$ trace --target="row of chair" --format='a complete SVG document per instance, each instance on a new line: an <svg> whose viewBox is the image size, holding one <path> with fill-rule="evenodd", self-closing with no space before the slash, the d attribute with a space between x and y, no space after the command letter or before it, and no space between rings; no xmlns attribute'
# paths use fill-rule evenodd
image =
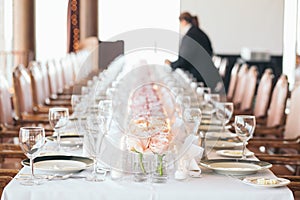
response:
<svg viewBox="0 0 300 200"><path fill-rule="evenodd" d="M246 64L240 64L236 63L232 68L227 96L227 100L234 102L235 108L235 114L251 114L256 116L257 124L253 138L249 141L248 148L255 153L256 157L262 160L272 163L274 167L272 167L275 174L280 177L291 179L290 189L295 192L300 190L300 122L298 116L298 112L300 109L300 86L296 86L290 93L288 80L286 75L281 75L275 82L274 77L271 69L266 69L259 80L257 69L254 65L250 67Z"/></svg>
<svg viewBox="0 0 300 200"><path fill-rule="evenodd" d="M48 115L49 108L53 106L68 106L71 110L71 95L73 91L74 84L77 84L76 75L80 69L82 63L88 58L88 54L85 50L77 53L72 53L63 58L59 61L55 61L51 60L43 64L33 61L26 67L20 64L14 68L12 76L13 82L13 88L9 85L4 74L0 74L0 138L2 143L0 145L0 165L2 166L8 160L18 160L26 158L19 146L12 143L14 137L17 137L20 126L41 126L45 127L47 135L53 134L52 130L49 126ZM1 166L0 173L0 189L4 187L18 171L18 168L4 169Z"/></svg>

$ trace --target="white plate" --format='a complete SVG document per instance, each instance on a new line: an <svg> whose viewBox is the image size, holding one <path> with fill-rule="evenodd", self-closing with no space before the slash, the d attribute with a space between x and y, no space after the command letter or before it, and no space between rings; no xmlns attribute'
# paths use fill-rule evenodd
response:
<svg viewBox="0 0 300 200"><path fill-rule="evenodd" d="M242 156L242 150L220 150L216 151L217 154L223 156L228 157L241 158ZM250 151L246 150L246 157L249 157L254 155L254 153Z"/></svg>
<svg viewBox="0 0 300 200"><path fill-rule="evenodd" d="M237 135L233 133L229 132L207 132L206 137L209 138L218 138L222 139L233 138L237 137Z"/></svg>
<svg viewBox="0 0 300 200"><path fill-rule="evenodd" d="M61 173L73 173L81 171L88 168L89 167L93 164L93 160L85 157L74 156L56 155L51 155L49 156L41 156L34 159L34 164L35 170L44 171L44 172ZM27 159L22 161L23 166L29 166L29 160Z"/></svg>
<svg viewBox="0 0 300 200"><path fill-rule="evenodd" d="M79 146L83 145L83 136L81 135L62 135L60 139L61 139L60 142L61 146ZM50 136L46 138L48 139L47 140L54 142L56 142L57 138L56 136Z"/></svg>
<svg viewBox="0 0 300 200"><path fill-rule="evenodd" d="M255 177L251 177L243 179L243 182L249 185L251 185L257 187L268 187L266 188L275 187L280 187L288 185L291 182L287 179L281 178L273 178Z"/></svg>
<svg viewBox="0 0 300 200"><path fill-rule="evenodd" d="M215 149L226 148L232 148L239 147L243 146L243 143L239 142L232 142L228 141L216 140L218 141L212 140L206 140L206 146L208 147L217 148Z"/></svg>
<svg viewBox="0 0 300 200"><path fill-rule="evenodd" d="M245 160L231 159L214 159L210 160L204 160L200 162L200 165L213 170L217 173L221 174L230 175L244 175L253 174L261 170L267 169L273 166L272 165L272 164L262 161Z"/></svg>

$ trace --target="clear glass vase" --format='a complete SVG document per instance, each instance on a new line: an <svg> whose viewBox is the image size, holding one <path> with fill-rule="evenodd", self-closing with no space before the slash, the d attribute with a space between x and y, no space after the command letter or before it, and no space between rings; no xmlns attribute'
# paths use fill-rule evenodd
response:
<svg viewBox="0 0 300 200"><path fill-rule="evenodd" d="M141 153L138 152L133 154L133 176L133 180L137 182L144 182L148 180L151 169L151 163L148 157L144 155Z"/></svg>
<svg viewBox="0 0 300 200"><path fill-rule="evenodd" d="M156 154L155 157L155 167L152 176L152 182L157 183L163 183L167 182L168 178L167 167L166 157L165 154L161 155L160 154Z"/></svg>

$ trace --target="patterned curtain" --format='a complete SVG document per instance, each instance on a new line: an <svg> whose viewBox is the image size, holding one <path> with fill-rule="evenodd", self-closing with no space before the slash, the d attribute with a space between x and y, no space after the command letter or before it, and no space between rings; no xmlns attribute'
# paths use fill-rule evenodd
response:
<svg viewBox="0 0 300 200"><path fill-rule="evenodd" d="M69 0L68 4L68 8L67 27L68 25L67 30L68 52L75 52L78 50L79 46L80 37L79 10L80 10L79 7L80 0Z"/></svg>

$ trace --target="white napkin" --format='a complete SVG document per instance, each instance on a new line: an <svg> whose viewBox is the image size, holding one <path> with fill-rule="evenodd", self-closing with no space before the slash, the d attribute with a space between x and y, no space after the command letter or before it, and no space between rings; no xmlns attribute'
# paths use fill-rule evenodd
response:
<svg viewBox="0 0 300 200"><path fill-rule="evenodd" d="M177 169L175 173L175 179L181 180L186 179L189 174L191 175L189 172L192 171L196 171L198 176L199 175L201 174L201 170L198 165L196 160L197 160L202 157L203 152L203 148L195 144L195 143L198 139L198 137L193 135L189 135L186 139L184 143L179 152L179 155L181 155L180 159L178 160L178 164ZM196 175L197 174L192 173L192 175Z"/></svg>

